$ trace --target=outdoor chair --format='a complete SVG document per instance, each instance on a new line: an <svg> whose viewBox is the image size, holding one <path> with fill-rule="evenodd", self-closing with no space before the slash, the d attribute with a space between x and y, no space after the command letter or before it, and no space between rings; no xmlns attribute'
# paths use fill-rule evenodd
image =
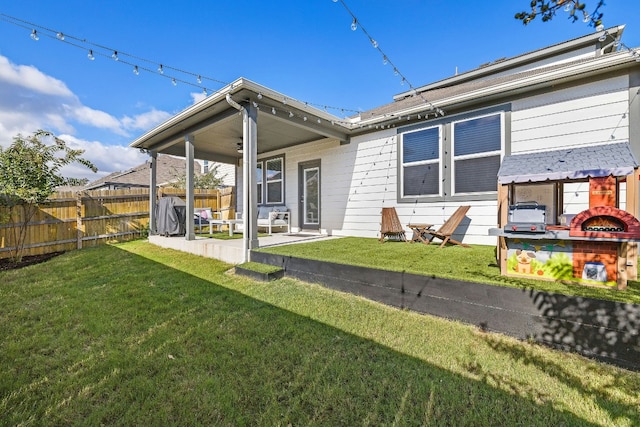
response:
<svg viewBox="0 0 640 427"><path fill-rule="evenodd" d="M399 219L395 208L391 207L392 208L382 208L382 217L380 237L380 243L384 242L385 237L397 240L406 241L405 231L402 226Z"/></svg>
<svg viewBox="0 0 640 427"><path fill-rule="evenodd" d="M438 230L433 230L429 229L424 231L433 237L430 238L437 238L441 240L440 249L448 243L462 246L468 248L468 245L453 239L451 237L454 232L464 218L467 212L470 208L470 206L460 206L447 220Z"/></svg>

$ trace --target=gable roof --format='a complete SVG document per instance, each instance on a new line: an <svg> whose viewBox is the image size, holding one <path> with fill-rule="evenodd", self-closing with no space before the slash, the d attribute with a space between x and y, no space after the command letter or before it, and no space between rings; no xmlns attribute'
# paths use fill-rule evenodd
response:
<svg viewBox="0 0 640 427"><path fill-rule="evenodd" d="M104 187L115 185L121 187L149 187L150 175L149 171L150 165L148 161L123 172L115 172L88 184L83 188L86 190L98 189ZM158 185L162 186L176 180L177 177L185 174L185 159L172 156L159 154L157 158L157 175ZM194 170L196 175L200 175L200 163L194 160Z"/></svg>
<svg viewBox="0 0 640 427"><path fill-rule="evenodd" d="M517 154L504 157L498 173L498 183L503 184L533 182L540 182L550 180L581 179L590 177L617 176L629 176L639 164L632 152L628 142L609 144L530 153Z"/></svg>

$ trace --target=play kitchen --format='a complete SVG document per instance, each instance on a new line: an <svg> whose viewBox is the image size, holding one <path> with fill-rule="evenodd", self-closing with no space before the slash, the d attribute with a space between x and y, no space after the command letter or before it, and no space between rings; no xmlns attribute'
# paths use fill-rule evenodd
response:
<svg viewBox="0 0 640 427"><path fill-rule="evenodd" d="M499 228L491 229L488 234L498 236L498 258L503 275L569 282L622 290L627 287L627 280L637 280L637 243L640 239L640 222L634 214L638 204L638 170L635 160L632 156L627 167L614 170L603 168L591 168L587 171L556 172L553 165L547 168L553 173L522 177L507 174L514 159L505 160L499 174ZM525 159L517 159L521 168ZM573 208L575 213L567 213ZM526 160L530 167L532 161Z"/></svg>

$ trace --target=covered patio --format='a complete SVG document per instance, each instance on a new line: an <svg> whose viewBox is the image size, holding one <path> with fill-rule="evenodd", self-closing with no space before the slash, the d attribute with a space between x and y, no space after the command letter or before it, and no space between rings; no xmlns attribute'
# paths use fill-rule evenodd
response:
<svg viewBox="0 0 640 427"><path fill-rule="evenodd" d="M257 220L258 205L264 202L258 195L257 159L260 154L275 152L284 152L288 147L320 141L333 140L340 144L349 144L352 125L346 121L326 112L245 79L240 78L166 121L133 141L129 146L147 151L151 160L150 187L150 224L156 224L156 161L158 153L184 157L186 164L186 208L187 216L185 237L179 238L182 242L201 241L196 239L194 223L189 219L194 209L194 179L193 160L198 159L234 165L242 170L242 175L237 176L238 209L243 213L243 240L215 244L204 251L241 253L229 258L229 262L249 262L250 250L259 247ZM282 203L299 214L292 217L292 231L301 231L305 208L310 202L306 201L304 189L299 189L294 193L282 188L283 198ZM150 241L157 244L161 241L152 228ZM184 248L188 247L190 243L181 243ZM166 239L174 242L177 238ZM200 247L210 247L199 243Z"/></svg>

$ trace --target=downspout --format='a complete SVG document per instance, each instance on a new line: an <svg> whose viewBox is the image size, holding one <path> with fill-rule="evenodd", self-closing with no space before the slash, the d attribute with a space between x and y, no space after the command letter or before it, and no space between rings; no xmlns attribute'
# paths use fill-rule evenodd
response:
<svg viewBox="0 0 640 427"><path fill-rule="evenodd" d="M248 262L249 260L250 243L249 218L249 176L249 155L247 147L243 146L243 199L242 204L243 226L243 262ZM244 122L248 121L248 113L245 108L232 99L231 95L227 93L226 96L226 100L228 104L242 113ZM245 146L244 135L244 128L243 131L243 144Z"/></svg>

